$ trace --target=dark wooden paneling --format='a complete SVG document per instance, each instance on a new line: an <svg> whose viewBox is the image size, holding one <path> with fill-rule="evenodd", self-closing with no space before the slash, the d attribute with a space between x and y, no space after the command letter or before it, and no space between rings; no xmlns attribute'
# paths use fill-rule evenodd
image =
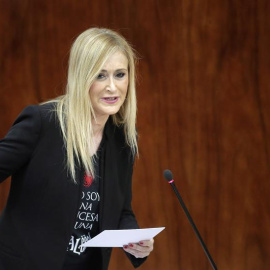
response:
<svg viewBox="0 0 270 270"><path fill-rule="evenodd" d="M255 1L238 0L234 1L208 0L202 1L174 0L126 1L122 0L112 1L32 1L0 0L0 94L0 113L1 117L0 137L4 136L15 117L24 106L51 98L62 93L65 83L65 74L69 48L74 37L91 26L100 26L118 29L130 40L141 55L138 82L138 128L140 135L140 158L136 163L134 175L134 209L142 227L166 226L166 230L156 238L155 250L141 269L210 269L208 262L171 189L162 177L163 169L169 168L173 171L177 185L219 269L246 270L261 270L270 268L270 211L269 184L270 162L270 91L269 87L270 59L270 23L268 17L270 8L267 0ZM121 250L114 249L110 269L132 269ZM8 193L9 182L0 185L0 205L2 210Z"/></svg>

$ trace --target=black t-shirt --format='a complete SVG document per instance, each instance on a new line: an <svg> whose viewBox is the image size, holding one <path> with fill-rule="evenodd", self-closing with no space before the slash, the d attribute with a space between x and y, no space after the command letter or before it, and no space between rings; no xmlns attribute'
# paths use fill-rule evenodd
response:
<svg viewBox="0 0 270 270"><path fill-rule="evenodd" d="M99 212L100 196L99 187L101 179L100 178L100 163L102 148L102 143L97 153L97 157L94 164L95 170L95 179L85 173L83 183L77 216L70 240L69 244L68 244L66 256L63 269L61 270L80 270L89 269L93 248L89 248L81 247L81 245L89 240L98 234L99 226Z"/></svg>

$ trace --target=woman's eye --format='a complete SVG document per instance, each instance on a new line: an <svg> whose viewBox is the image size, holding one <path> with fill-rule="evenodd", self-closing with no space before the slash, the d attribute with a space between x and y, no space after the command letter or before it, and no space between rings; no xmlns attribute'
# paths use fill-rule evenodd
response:
<svg viewBox="0 0 270 270"><path fill-rule="evenodd" d="M99 80L104 79L106 77L105 74L101 73L97 76L98 81Z"/></svg>
<svg viewBox="0 0 270 270"><path fill-rule="evenodd" d="M119 72L121 73L117 73L116 76L118 78L122 78L127 74L123 72Z"/></svg>

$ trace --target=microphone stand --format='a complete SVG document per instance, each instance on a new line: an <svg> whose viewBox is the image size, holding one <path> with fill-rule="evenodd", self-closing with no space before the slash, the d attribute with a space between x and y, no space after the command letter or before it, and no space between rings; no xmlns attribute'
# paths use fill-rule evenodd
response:
<svg viewBox="0 0 270 270"><path fill-rule="evenodd" d="M206 255L211 265L214 270L217 270L217 268L214 261L213 260L202 238L192 218L189 213L189 212L182 199L172 179L169 182L173 189L184 211L195 233Z"/></svg>

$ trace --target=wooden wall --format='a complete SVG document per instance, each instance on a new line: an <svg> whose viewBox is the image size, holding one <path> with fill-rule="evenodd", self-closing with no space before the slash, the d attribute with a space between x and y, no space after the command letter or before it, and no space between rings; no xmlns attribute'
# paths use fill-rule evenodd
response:
<svg viewBox="0 0 270 270"><path fill-rule="evenodd" d="M201 0L197 1L181 0L116 0L112 1L68 0L0 0L0 137L4 136L17 115L26 105L40 102L61 94L65 84L68 53L73 39L82 31L92 26L109 27L120 31L134 46L141 56L138 81L138 128L140 135L140 157L136 163L134 175L134 207L141 227L167 226L165 230L156 239L154 252L140 269L144 270L211 269L205 256L169 185L164 180L162 174L164 169L169 168L173 171L176 184L219 269L242 270L262 270L270 268L270 155L270 50L270 5L268 0L253 1L241 0ZM109 270L132 269L121 250L115 249ZM9 180L0 185L0 207L3 208L8 194Z"/></svg>

